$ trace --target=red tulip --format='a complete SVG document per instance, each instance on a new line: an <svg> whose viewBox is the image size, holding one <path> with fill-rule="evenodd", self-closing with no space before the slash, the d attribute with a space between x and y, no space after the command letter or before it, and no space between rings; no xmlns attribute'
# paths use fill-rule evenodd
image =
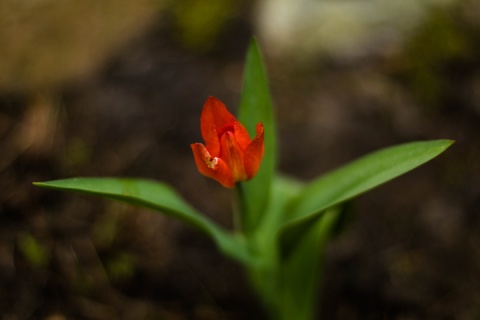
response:
<svg viewBox="0 0 480 320"><path fill-rule="evenodd" d="M262 123L257 124L256 129L256 136L252 141L247 131L243 125L228 111L223 103L214 97L209 97L204 105L200 119L202 136L205 142L206 146L200 143L191 144L191 146L198 169L203 175L215 179L225 187L232 188L236 182L241 181L248 180L254 177L258 171L263 157L264 149L264 128Z"/></svg>

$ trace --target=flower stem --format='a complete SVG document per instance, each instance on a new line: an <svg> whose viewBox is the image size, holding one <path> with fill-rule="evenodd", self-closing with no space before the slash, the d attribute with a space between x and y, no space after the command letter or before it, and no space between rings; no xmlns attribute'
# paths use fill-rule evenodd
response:
<svg viewBox="0 0 480 320"><path fill-rule="evenodd" d="M245 194L242 183L237 183L235 186L235 192L233 204L233 228L236 233L240 233L243 234L244 232L243 228L242 217L244 213L245 208L244 204L244 200Z"/></svg>

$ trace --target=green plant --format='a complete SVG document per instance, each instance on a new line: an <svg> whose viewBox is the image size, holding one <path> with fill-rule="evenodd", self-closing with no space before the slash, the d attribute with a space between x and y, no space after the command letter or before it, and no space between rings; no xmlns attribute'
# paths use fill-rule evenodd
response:
<svg viewBox="0 0 480 320"><path fill-rule="evenodd" d="M138 179L104 178L79 178L33 183L38 186L55 189L96 195L152 209L184 221L209 236L217 245L220 251L244 266L255 289L272 319L312 319L314 315L314 304L318 284L321 279L321 268L324 249L341 211L342 203L417 167L437 156L448 148L454 141L440 140L408 143L378 151L306 183L284 177L276 172L276 144L275 125L266 77L258 45L253 40L247 55L243 90L238 117L252 137L255 132L262 143L262 156L257 148L254 158L264 158L255 178L245 181L253 177L257 168L245 169L247 174L241 172L227 177L207 174L228 187L235 186L237 206L233 213L238 224L233 232L224 230L188 204L170 187L164 183ZM191 149L199 148L197 160L205 161L203 170L215 168L222 156L211 155L195 143ZM234 124L228 123L229 139L235 135ZM214 139L221 140L218 127ZM232 116L231 122L237 124L236 119Z"/></svg>

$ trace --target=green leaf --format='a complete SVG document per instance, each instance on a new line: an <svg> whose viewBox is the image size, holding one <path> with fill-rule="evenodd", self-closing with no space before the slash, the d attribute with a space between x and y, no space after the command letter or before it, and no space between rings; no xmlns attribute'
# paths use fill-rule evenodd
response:
<svg viewBox="0 0 480 320"><path fill-rule="evenodd" d="M116 200L143 207L155 210L181 220L210 236L224 253L240 261L247 263L252 263L250 256L244 244L223 230L190 206L169 186L163 183L141 179L109 178L74 178L70 179L60 180L45 182L35 182L34 185L57 190L89 194Z"/></svg>
<svg viewBox="0 0 480 320"><path fill-rule="evenodd" d="M248 270L250 281L252 285L264 302L266 306L274 312L278 309L277 305L278 303L276 293L281 280L278 276L278 250L277 235L278 229L285 221L286 210L291 200L297 197L303 187L302 183L294 179L279 175L275 175L271 190L271 201L260 224L250 238L248 239L252 254L256 255L261 259L261 263L256 265Z"/></svg>
<svg viewBox="0 0 480 320"><path fill-rule="evenodd" d="M326 247L339 217L340 210L336 208L332 208L311 222L298 239L295 250L281 263L278 277L280 286L275 294L277 296L277 309L278 314L275 319L288 319L309 320L314 319L316 300L321 280L322 270Z"/></svg>
<svg viewBox="0 0 480 320"><path fill-rule="evenodd" d="M277 254L277 248L276 235L279 229L286 221L286 217L288 217L288 210L290 202L297 198L302 191L304 187L303 183L295 179L281 175L275 175L273 181L271 189L271 200L270 204L263 214L264 216L257 228L252 239L252 245L259 247L257 250L261 251L263 256Z"/></svg>
<svg viewBox="0 0 480 320"><path fill-rule="evenodd" d="M264 138L265 148L264 157L259 171L256 177L250 181L239 184L236 190L239 190L242 219L242 228L247 234L254 230L258 224L268 204L272 179L276 165L276 136L274 119L267 79L261 55L257 42L253 39L247 54L244 76L244 83L242 95L238 113L238 119L247 129L252 137L255 136L255 125L261 122L264 124Z"/></svg>
<svg viewBox="0 0 480 320"><path fill-rule="evenodd" d="M311 182L290 208L291 218L280 230L279 239L283 251L282 256L286 256L285 245L292 246L292 242L302 233L301 229L311 222L326 209L339 204L358 195L397 177L419 166L435 157L447 149L454 142L450 140L433 140L435 141L417 142L409 143L384 149L363 157L330 173Z"/></svg>
<svg viewBox="0 0 480 320"><path fill-rule="evenodd" d="M250 270L250 278L252 283L262 299L271 319L284 320L296 319L301 320L312 320L316 309L315 304L320 281L321 269L326 245L339 216L337 208L332 208L323 215L317 217L306 227L296 243L296 249L280 263L268 264Z"/></svg>

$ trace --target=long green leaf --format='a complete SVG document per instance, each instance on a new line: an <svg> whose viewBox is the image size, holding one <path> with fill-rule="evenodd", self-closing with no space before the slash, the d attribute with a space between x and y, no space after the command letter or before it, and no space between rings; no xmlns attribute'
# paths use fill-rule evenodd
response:
<svg viewBox="0 0 480 320"><path fill-rule="evenodd" d="M276 313L279 304L284 302L278 300L282 298L277 293L282 281L278 274L278 250L277 235L278 229L285 221L286 211L291 200L296 198L301 191L303 187L302 183L294 179L279 175L275 175L271 190L271 202L267 209L264 213L264 217L252 236L248 239L252 254L259 256L262 262L249 269L249 275L252 286L257 292L271 313Z"/></svg>
<svg viewBox="0 0 480 320"><path fill-rule="evenodd" d="M250 181L242 183L237 187L239 191L241 204L242 224L243 229L247 234L254 230L258 224L263 212L266 208L268 204L272 179L276 164L276 148L275 127L272 106L267 79L260 51L256 41L252 40L247 55L244 76L244 82L242 95L238 113L238 119L245 125L251 136L255 136L255 125L261 122L264 124L264 130L265 152L261 167L256 177Z"/></svg>
<svg viewBox="0 0 480 320"><path fill-rule="evenodd" d="M257 250L261 251L263 259L268 259L270 255L275 261L276 259L278 245L276 241L276 235L279 229L286 221L286 217L288 217L288 210L290 202L297 198L304 188L304 184L301 182L292 178L280 175L275 175L272 184L270 196L271 200L270 204L263 214L263 218L255 230L254 237L251 238L252 246L258 246Z"/></svg>
<svg viewBox="0 0 480 320"><path fill-rule="evenodd" d="M264 265L257 265L257 268L250 269L250 278L259 295L262 299L271 319L284 320L296 319L303 320L312 320L315 312L315 303L320 279L322 262L325 252L325 247L339 216L337 208L331 208L326 214L319 216L303 230L302 234L298 239L295 250L280 263L273 261ZM272 252L265 252L268 256Z"/></svg>
<svg viewBox="0 0 480 320"><path fill-rule="evenodd" d="M158 211L183 221L210 236L224 253L243 262L249 263L250 258L245 246L190 206L169 186L163 183L148 180L140 179L108 178L73 178L68 179L44 182L34 182L36 186L65 191L94 195L124 202L134 205L144 207Z"/></svg>
<svg viewBox="0 0 480 320"><path fill-rule="evenodd" d="M315 180L308 186L290 209L291 219L280 229L280 245L284 247L288 242L290 247L302 228L302 225L310 223L326 209L343 202L384 183L417 167L437 156L448 148L454 142L450 140L433 140L435 141L417 142L409 143L384 149L365 156L328 174ZM286 256L284 251L281 256Z"/></svg>
<svg viewBox="0 0 480 320"><path fill-rule="evenodd" d="M297 242L295 250L281 263L278 280L281 285L275 293L279 302L277 307L279 313L276 319L288 319L309 320L313 319L316 311L315 304L319 287L320 286L323 263L327 244L339 216L339 210L332 208L327 211L324 215L317 217L304 231Z"/></svg>

